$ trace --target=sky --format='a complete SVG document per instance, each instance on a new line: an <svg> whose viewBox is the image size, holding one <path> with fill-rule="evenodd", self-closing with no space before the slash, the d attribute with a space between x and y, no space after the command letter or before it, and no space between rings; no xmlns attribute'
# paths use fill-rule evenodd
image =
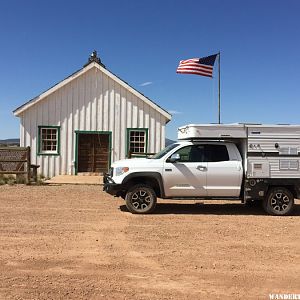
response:
<svg viewBox="0 0 300 300"><path fill-rule="evenodd" d="M245 122L279 124L283 123L300 124L300 1L296 0L225 0L206 1L198 0L100 0L80 1L0 0L0 139L19 138L19 119L13 115L12 111L82 67L86 62L91 52L95 49L106 67L173 115L172 120L167 126L166 137L177 140L177 127L187 124L196 123L218 123L218 88L217 63L214 67L214 79L195 75L176 74L176 69L180 60L211 55L221 51L221 123Z"/></svg>

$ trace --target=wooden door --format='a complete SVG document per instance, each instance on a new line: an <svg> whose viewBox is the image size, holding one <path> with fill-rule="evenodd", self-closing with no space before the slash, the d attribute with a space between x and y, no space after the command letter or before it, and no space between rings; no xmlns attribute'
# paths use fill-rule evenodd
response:
<svg viewBox="0 0 300 300"><path fill-rule="evenodd" d="M107 172L109 167L109 134L105 134L91 133L87 134L83 133L78 133L78 172L103 173Z"/></svg>

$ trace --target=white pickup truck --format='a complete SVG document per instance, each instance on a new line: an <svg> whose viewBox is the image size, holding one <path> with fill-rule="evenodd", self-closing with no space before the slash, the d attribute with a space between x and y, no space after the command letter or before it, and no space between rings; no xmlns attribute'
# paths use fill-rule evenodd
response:
<svg viewBox="0 0 300 300"><path fill-rule="evenodd" d="M263 132L262 128L250 128L243 124L243 129L247 129L246 137L241 132L235 133L224 129L220 131L225 133L222 137L215 132L198 138L199 133L190 135L180 141L169 146L150 158L144 158L126 159L113 163L109 172L104 177L104 190L112 195L123 197L126 201L126 206L131 213L150 213L155 209L157 197L165 199L239 199L244 203L255 201L261 201L266 212L273 215L286 215L292 212L294 205L294 198L299 198L300 192L299 155L290 148L287 153L287 142L281 135L271 140L272 151L267 152L263 150L265 135L260 136L260 144L257 140L257 136ZM191 130L193 126L203 127L205 125L189 125L186 130ZM288 142L295 146L295 142L291 142L292 136L288 135ZM250 137L251 129L255 136L255 140ZM232 125L232 129L236 130L237 125ZM267 138L269 147L271 138ZM213 140L218 135L219 140ZM219 129L217 125L211 125ZM279 154L281 148L283 153Z"/></svg>

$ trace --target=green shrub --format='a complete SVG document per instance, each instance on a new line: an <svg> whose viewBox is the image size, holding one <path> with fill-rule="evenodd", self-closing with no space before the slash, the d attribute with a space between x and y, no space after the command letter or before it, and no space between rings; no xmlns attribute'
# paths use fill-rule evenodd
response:
<svg viewBox="0 0 300 300"><path fill-rule="evenodd" d="M16 178L15 176L10 174L11 175L0 175L0 183L1 185L8 184L12 185L16 183Z"/></svg>
<svg viewBox="0 0 300 300"><path fill-rule="evenodd" d="M8 179L7 182L8 185L15 185L16 184L16 180L14 179Z"/></svg>
<svg viewBox="0 0 300 300"><path fill-rule="evenodd" d="M39 174L38 177L38 179L43 180L47 179L46 178L43 174Z"/></svg>
<svg viewBox="0 0 300 300"><path fill-rule="evenodd" d="M36 184L39 185L44 185L45 183L44 182L46 179L44 175L40 174L38 174L37 179L37 180Z"/></svg>
<svg viewBox="0 0 300 300"><path fill-rule="evenodd" d="M26 177L22 174L18 174L16 177L16 183L19 184L25 184L26 182Z"/></svg>

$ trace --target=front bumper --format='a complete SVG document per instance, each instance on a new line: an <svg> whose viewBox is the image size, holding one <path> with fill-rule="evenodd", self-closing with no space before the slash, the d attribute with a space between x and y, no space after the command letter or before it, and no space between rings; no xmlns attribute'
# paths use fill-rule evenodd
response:
<svg viewBox="0 0 300 300"><path fill-rule="evenodd" d="M103 191L104 191L114 196L121 196L123 193L124 188L122 184L116 184L110 176L109 174L105 174L103 178Z"/></svg>

